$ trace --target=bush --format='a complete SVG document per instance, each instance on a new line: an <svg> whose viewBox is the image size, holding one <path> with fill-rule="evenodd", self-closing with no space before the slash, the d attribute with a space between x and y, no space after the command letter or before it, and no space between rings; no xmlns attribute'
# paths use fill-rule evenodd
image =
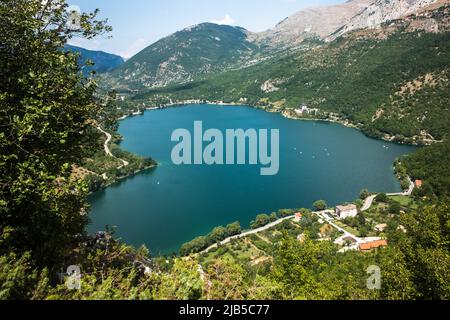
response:
<svg viewBox="0 0 450 320"><path fill-rule="evenodd" d="M360 193L360 199L364 200L370 196L370 192L366 189L363 189Z"/></svg>
<svg viewBox="0 0 450 320"><path fill-rule="evenodd" d="M388 212L392 214L400 214L401 208L401 204L395 201L390 201L389 203Z"/></svg>
<svg viewBox="0 0 450 320"><path fill-rule="evenodd" d="M251 227L252 229L256 229L264 226L270 223L271 222L271 218L266 214L261 214L257 216L255 220L251 222Z"/></svg>
<svg viewBox="0 0 450 320"><path fill-rule="evenodd" d="M385 193L381 193L376 196L375 201L378 203L388 203L389 199L387 195Z"/></svg>
<svg viewBox="0 0 450 320"><path fill-rule="evenodd" d="M322 211L326 209L327 208L327 204L326 201L322 200L320 200L316 201L313 205L313 208L318 211Z"/></svg>

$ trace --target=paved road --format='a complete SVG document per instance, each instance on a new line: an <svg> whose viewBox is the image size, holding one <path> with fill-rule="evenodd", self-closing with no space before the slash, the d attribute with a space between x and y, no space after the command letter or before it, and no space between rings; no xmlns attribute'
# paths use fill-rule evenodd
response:
<svg viewBox="0 0 450 320"><path fill-rule="evenodd" d="M415 187L415 185L413 181L408 177L409 183L409 187L407 191L402 193L389 193L386 195L391 196L411 196L412 193Z"/></svg>
<svg viewBox="0 0 450 320"><path fill-rule="evenodd" d="M277 220L262 227L255 229L250 230L240 234L227 238L219 243L220 246L230 243L232 240L239 239L246 237L250 235L259 233L267 230L272 228L273 227L278 225L287 220L293 220L295 219L295 215L291 215ZM209 251L218 247L218 243L212 245L200 253L201 254L209 252ZM317 214L327 213L331 213L334 211L330 210L324 210L326 211L314 212Z"/></svg>
<svg viewBox="0 0 450 320"><path fill-rule="evenodd" d="M387 196L411 196L412 193L415 187L415 186L412 180L408 177L409 183L409 187L407 191L406 192L396 193L387 193ZM377 195L377 194L373 195L372 195L367 198L366 199L362 208L361 207L361 211L367 211L372 205Z"/></svg>
<svg viewBox="0 0 450 320"><path fill-rule="evenodd" d="M377 196L378 195L373 195L366 198L366 199L363 206L362 205L361 211L365 211L369 209L372 206L373 202Z"/></svg>

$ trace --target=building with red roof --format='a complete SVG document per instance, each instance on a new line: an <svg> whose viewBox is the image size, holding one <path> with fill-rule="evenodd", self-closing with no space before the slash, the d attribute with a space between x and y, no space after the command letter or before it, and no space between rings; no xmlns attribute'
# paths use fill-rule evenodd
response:
<svg viewBox="0 0 450 320"><path fill-rule="evenodd" d="M386 240L376 240L378 241L374 241L365 243L359 245L359 249L362 251L370 251L374 249L378 249L379 248L388 246L388 244Z"/></svg>

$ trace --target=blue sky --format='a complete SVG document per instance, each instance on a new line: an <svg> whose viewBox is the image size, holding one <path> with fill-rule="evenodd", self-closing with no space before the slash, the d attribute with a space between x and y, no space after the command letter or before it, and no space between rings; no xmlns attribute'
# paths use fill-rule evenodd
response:
<svg viewBox="0 0 450 320"><path fill-rule="evenodd" d="M98 7L101 11L100 18L109 18L109 24L113 27L112 38L108 39L102 37L89 41L81 39L74 39L69 43L94 50L101 50L121 55L127 59L147 46L162 38L186 27L203 22L219 22L225 24L241 26L251 31L257 32L269 29L288 16L303 8L341 3L346 0L127 0L68 0L69 4L78 6L82 11L91 11Z"/></svg>

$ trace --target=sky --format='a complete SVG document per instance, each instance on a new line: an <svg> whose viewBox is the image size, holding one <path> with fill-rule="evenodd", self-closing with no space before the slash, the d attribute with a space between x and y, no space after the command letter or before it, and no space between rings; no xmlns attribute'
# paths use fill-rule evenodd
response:
<svg viewBox="0 0 450 320"><path fill-rule="evenodd" d="M68 0L69 4L79 7L84 12L90 12L97 8L100 9L100 18L108 18L110 24L113 28L110 38L103 36L93 40L71 39L70 44L93 50L100 50L120 55L125 58L129 58L151 44L166 36L190 26L200 23L207 22L240 26L254 32L260 32L272 28L283 19L304 8L341 3L346 0L125 0Z"/></svg>

